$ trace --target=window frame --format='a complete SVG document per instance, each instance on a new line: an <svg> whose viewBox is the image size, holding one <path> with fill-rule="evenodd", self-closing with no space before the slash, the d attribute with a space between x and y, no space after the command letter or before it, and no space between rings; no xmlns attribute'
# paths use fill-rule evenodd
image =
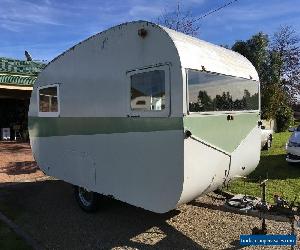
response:
<svg viewBox="0 0 300 250"><path fill-rule="evenodd" d="M208 115L215 114L213 115L223 114L242 113L256 113L260 112L261 108L260 85L260 82L256 80L254 80L250 78L249 79L247 78L230 75L228 75L221 73L209 71L200 70L191 68L185 68L186 76L186 106L187 114L190 115ZM258 91L258 109L252 110L242 110L214 111L191 112L189 110L189 94L188 73L190 70L195 71L211 74L216 75L220 75L225 76L242 79L253 81L253 82L257 83Z"/></svg>
<svg viewBox="0 0 300 250"><path fill-rule="evenodd" d="M141 69L138 69L127 71L128 86L127 91L127 105L128 109L129 117L166 117L170 116L170 98L171 100L170 93L170 66L167 64L164 65L154 66L145 67ZM142 73L150 72L156 70L163 70L165 73L165 108L161 110L133 110L131 107L131 76Z"/></svg>
<svg viewBox="0 0 300 250"><path fill-rule="evenodd" d="M37 100L38 116L41 117L59 117L60 113L60 88L58 83L54 83L56 84L50 84L37 87ZM45 89L50 87L56 87L57 91L57 103L58 111L56 112L41 112L40 109L40 90Z"/></svg>

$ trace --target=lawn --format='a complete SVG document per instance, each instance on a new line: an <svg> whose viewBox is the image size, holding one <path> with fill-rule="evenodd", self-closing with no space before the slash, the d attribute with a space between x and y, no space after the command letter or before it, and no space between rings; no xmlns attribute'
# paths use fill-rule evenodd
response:
<svg viewBox="0 0 300 250"><path fill-rule="evenodd" d="M296 198L300 203L300 165L288 165L285 159L285 145L288 139L291 134L290 132L282 132L280 133L275 133L273 136L273 143L271 149L268 151L261 151L261 157L260 162L256 170L249 175L247 180L238 179L229 184L228 191L235 193L245 193L249 195L260 196L261 189L258 184L259 180L262 180L268 177L269 181L267 183L267 201L273 203L273 195L278 194L286 199L290 201L294 200Z"/></svg>

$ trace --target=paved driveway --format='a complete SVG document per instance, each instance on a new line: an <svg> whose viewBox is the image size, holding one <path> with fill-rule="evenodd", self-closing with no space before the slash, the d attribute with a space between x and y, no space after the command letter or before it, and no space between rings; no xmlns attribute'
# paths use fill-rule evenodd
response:
<svg viewBox="0 0 300 250"><path fill-rule="evenodd" d="M36 163L33 158L31 151L30 145L28 143L10 142L12 141L2 142L0 140L0 184L7 183L15 183L27 181L34 181L45 177L43 173L39 170Z"/></svg>

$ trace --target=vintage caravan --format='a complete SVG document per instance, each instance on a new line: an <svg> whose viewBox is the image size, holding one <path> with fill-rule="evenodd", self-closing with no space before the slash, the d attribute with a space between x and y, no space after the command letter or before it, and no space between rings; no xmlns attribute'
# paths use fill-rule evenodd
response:
<svg viewBox="0 0 300 250"><path fill-rule="evenodd" d="M29 128L31 144L34 156L40 168L47 174L72 184L76 187L75 194L80 205L87 211L95 208L96 193L113 196L117 199L154 212L163 213L220 187L236 176L247 175L256 168L260 158L260 144L259 109L260 105L259 80L256 70L246 58L232 51L146 21L137 21L119 25L95 35L69 49L49 63L39 75L32 92L29 113Z"/></svg>

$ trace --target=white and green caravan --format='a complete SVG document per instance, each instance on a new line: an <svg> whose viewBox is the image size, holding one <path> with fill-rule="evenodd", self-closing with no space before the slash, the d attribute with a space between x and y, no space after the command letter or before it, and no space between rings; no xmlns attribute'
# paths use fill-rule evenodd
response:
<svg viewBox="0 0 300 250"><path fill-rule="evenodd" d="M119 25L95 35L69 49L49 63L39 75L32 93L29 114L29 129L33 154L39 166L45 173L70 183L76 187L76 196L81 206L88 211L94 209L96 193L113 196L117 199L154 212L163 213L173 209L179 205L218 188L234 177L247 175L256 168L260 158L260 144L259 109L260 105L258 76L254 67L246 58L232 51L146 21L137 21Z"/></svg>

